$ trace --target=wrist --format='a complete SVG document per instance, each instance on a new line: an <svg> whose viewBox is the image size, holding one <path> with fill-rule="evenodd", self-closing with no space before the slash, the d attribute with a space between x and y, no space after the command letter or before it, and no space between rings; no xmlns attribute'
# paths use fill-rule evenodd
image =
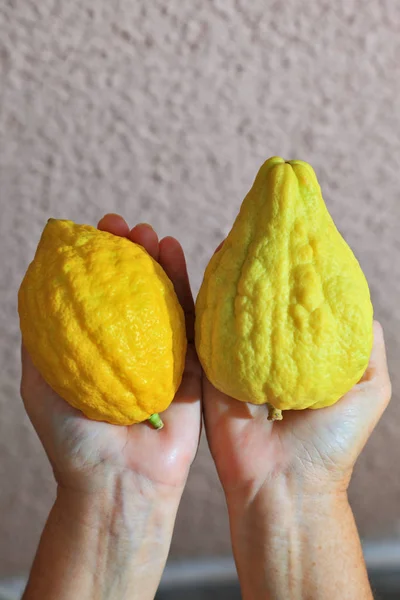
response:
<svg viewBox="0 0 400 600"><path fill-rule="evenodd" d="M67 534L77 540L84 539L86 548L90 554L95 555L97 564L102 564L104 574L109 569L111 578L113 565L126 574L127 579L137 577L136 568L144 571L148 570L161 577L170 545L176 514L181 496L182 490L156 485L139 475L123 471L111 475L105 487L94 493L82 493L66 488L59 487L54 508Z"/></svg>
<svg viewBox="0 0 400 600"><path fill-rule="evenodd" d="M55 508L62 513L62 519L67 522L71 521L78 527L95 530L100 527L106 533L128 537L137 538L137 526L139 521L144 524L155 518L160 528L174 518L184 488L172 487L155 484L142 476L122 469L109 474L105 483L93 491L84 491L59 484L57 488L57 495L55 503Z"/></svg>
<svg viewBox="0 0 400 600"><path fill-rule="evenodd" d="M247 495L228 497L228 505L233 549L244 599L251 598L301 598L310 597L323 600L370 598L369 586L358 535L345 488L310 489L301 485L298 479L277 476L274 481L254 489ZM344 583L352 578L352 584Z"/></svg>
<svg viewBox="0 0 400 600"><path fill-rule="evenodd" d="M309 479L295 473L291 474L279 473L268 478L263 481L250 481L242 486L236 486L229 490L225 489L225 495L229 512L233 516L238 516L251 512L259 513L264 519L271 519L290 510L300 514L311 511L317 506L323 507L338 503L348 503L348 479L335 481L321 480L317 482L310 482Z"/></svg>
<svg viewBox="0 0 400 600"><path fill-rule="evenodd" d="M78 597L82 600L95 600L126 598L145 600L154 598L169 550L176 513L181 495L178 491L156 486L136 474L123 470L108 477L107 484L97 491L89 493L59 486L56 500L47 522L33 567L25 598L47 600L56 597L60 600L69 600Z"/></svg>
<svg viewBox="0 0 400 600"><path fill-rule="evenodd" d="M226 495L233 541L244 549L247 543L252 543L256 540L280 543L287 532L300 527L318 527L328 514L330 518L349 508L347 492L345 488L310 488L303 486L297 478L286 477L282 475L269 482L266 482L259 486L250 486L245 490Z"/></svg>

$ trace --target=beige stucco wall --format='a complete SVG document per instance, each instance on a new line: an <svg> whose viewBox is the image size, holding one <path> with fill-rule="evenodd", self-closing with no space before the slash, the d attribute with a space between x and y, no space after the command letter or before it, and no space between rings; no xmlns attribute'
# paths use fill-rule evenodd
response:
<svg viewBox="0 0 400 600"><path fill-rule="evenodd" d="M83 0L2 0L0 7L0 235L1 303L0 326L0 572L10 574L24 571L29 565L55 489L43 451L25 416L19 398L19 339L15 293L48 215L94 224L107 211L121 212L130 222L150 221L160 234L178 235L186 249L194 290L198 289L205 264L216 245L228 231L240 203L262 161L273 153L310 161L318 173L328 205L340 229L355 250L370 281L376 314L385 327L394 387L393 401L357 466L350 494L362 535L400 534L400 235L400 4L390 0L296 1L182 0ZM207 449L203 444L190 478L178 520L172 551L174 556L230 552L224 501Z"/></svg>

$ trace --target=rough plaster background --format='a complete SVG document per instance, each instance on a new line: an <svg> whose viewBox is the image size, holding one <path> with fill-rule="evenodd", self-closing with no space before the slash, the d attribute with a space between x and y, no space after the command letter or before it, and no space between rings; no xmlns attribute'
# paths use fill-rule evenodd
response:
<svg viewBox="0 0 400 600"><path fill-rule="evenodd" d="M328 206L342 232L355 250L370 281L376 313L385 327L395 398L357 466L350 494L362 535L400 534L400 478L399 474L400 380L400 195L400 5L395 0L287 1L204 0L200 1L78 0L2 0L0 7L0 177L1 213L0 229L1 279L0 347L2 368L0 378L0 572L10 574L28 569L54 492L52 478L43 452L19 401L19 338L16 305L17 288L48 216L68 218L93 224L107 211L121 212L130 222L149 221L161 235L177 235L185 247L195 293L210 253L228 231L242 199L263 160L273 154L310 161L318 173ZM179 516L171 553L175 556L230 552L224 501L205 443L192 471Z"/></svg>

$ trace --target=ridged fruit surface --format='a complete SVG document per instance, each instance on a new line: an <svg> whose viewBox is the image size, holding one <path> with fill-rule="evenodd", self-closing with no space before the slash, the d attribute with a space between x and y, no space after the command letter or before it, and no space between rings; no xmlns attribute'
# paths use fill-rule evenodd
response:
<svg viewBox="0 0 400 600"><path fill-rule="evenodd" d="M166 409L173 399L182 377L186 348L186 339L184 317L172 284L159 264L140 246L124 238L115 236L86 225L77 225L71 221L50 219L44 230L33 261L30 265L19 290L19 309L22 337L35 365L52 388L74 407L79 409L89 418L124 425L140 422Z"/></svg>
<svg viewBox="0 0 400 600"><path fill-rule="evenodd" d="M353 253L338 231L326 208L314 170L305 162L272 157L262 166L227 238L208 264L196 304L196 348L207 377L220 390L239 400L259 404L268 403L279 410L318 408L333 404L361 378L367 366L371 350L373 313L367 281Z"/></svg>

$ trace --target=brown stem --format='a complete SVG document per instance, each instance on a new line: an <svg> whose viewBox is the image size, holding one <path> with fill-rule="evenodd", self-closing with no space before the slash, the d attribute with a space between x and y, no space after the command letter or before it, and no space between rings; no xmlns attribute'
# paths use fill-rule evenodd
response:
<svg viewBox="0 0 400 600"><path fill-rule="evenodd" d="M273 421L282 420L283 416L282 411L276 408L271 404L267 403L268 411L268 420Z"/></svg>

